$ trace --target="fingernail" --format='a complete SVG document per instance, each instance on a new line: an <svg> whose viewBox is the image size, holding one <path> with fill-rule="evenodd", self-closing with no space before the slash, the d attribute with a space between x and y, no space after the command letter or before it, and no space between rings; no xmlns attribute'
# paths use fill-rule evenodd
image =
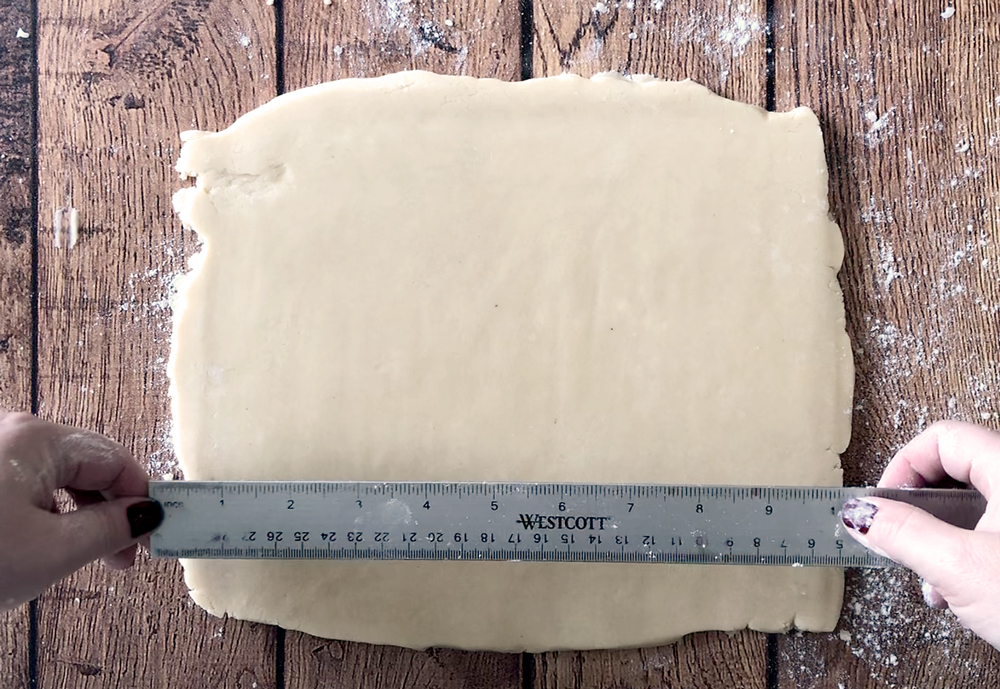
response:
<svg viewBox="0 0 1000 689"><path fill-rule="evenodd" d="M152 531L160 525L163 519L164 514L161 506L156 500L147 500L147 501L136 503L128 507L126 511L130 527L132 538L137 538Z"/></svg>
<svg viewBox="0 0 1000 689"><path fill-rule="evenodd" d="M842 511L842 522L849 528L857 531L862 534L867 534L872 524L874 517L878 510L878 508L875 504L865 500L853 498L845 502Z"/></svg>

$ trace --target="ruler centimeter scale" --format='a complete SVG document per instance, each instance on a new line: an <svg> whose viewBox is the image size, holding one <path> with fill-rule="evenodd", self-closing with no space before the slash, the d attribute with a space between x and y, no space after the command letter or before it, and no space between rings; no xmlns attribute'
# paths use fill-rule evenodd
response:
<svg viewBox="0 0 1000 689"><path fill-rule="evenodd" d="M839 515L848 498L879 496L911 503L957 526L972 529L985 510L986 500L975 490L810 487L484 482L325 482L319 481L233 482L151 481L149 495L162 504L166 518L151 538L152 557L236 559L427 560L599 562L864 567L890 567L896 564L865 549L846 533Z"/></svg>

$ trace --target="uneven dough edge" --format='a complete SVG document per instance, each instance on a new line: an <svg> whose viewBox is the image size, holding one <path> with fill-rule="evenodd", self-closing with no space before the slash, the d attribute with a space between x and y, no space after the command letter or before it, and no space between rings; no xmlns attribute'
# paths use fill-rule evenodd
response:
<svg viewBox="0 0 1000 689"><path fill-rule="evenodd" d="M287 610L271 615L248 601L217 601L210 591L218 589L218 582L236 582L248 573L258 573L266 579L294 578L294 569L303 563L237 563L193 561L184 563L186 580L196 602L215 614L227 613L242 618L283 624L322 636L378 642L383 638L377 629L366 630L355 620L346 625L334 622L287 625ZM204 149L198 144L210 143L213 135L200 133L189 135L177 167L182 174L197 178L197 186L179 191L175 196L175 207L185 225L196 229L215 222L216 209L207 196L213 189L242 185L242 193L255 193L269 184L266 160L235 177L230 170L216 170L207 164L210 149ZM804 630L825 631L833 629L839 616L843 584L842 571L827 570L818 575L814 572L775 570L773 579L782 579L802 597L821 596L830 602L820 611L802 613L774 602L773 610L779 613L762 620L749 611L736 611L718 628L733 629L748 627L765 631L786 631L793 626ZM557 647L534 639L514 640L504 645L489 640L489 631L473 627L440 638L406 639L399 643L415 647L456 644L466 648L518 651L535 651L571 648L650 645L674 640L686 632L652 638L640 630L633 638L624 633L617 641L596 640L592 631L578 639L564 628L556 630L563 641ZM831 462L839 468L838 454L845 449L850 435L849 419L853 381L853 365L847 333L842 333L838 345L841 355L838 398L843 402L844 418L832 425L833 435L828 450ZM286 104L328 89L350 88L352 79L290 93L241 118L228 130L234 132ZM184 278L175 304L176 330L183 326L189 286L198 279L198 270L212 250L212 238L207 234L202 252L191 259L191 272ZM830 289L842 300L836 276L843 258L843 244L838 228L831 221L828 225ZM408 88L422 80L435 81L449 78L408 72L371 81L384 81L387 88ZM792 128L815 128L815 115L802 108L785 115L759 113L765 118L785 118ZM575 565L495 565L491 563L462 563L469 566L503 567L512 581L538 567L571 568ZM184 451L186 427L174 426L181 462L189 478L202 478L198 471L189 471L188 452ZM176 387L176 346L172 349L169 367L174 418L182 415ZM712 579L721 568L681 568L694 580ZM420 563L430 568L441 567L432 578L445 579L440 573L454 573L454 566L446 563ZM671 86L696 98L703 89L689 82ZM649 80L635 80L636 85L668 83ZM563 76L555 79L584 82L580 77ZM524 83L524 87L539 88L540 80ZM317 572L329 564L308 563ZM603 74L593 80L621 79ZM760 573L760 568L747 568L754 577ZM840 482L830 477L830 485ZM405 566L399 575L406 576Z"/></svg>

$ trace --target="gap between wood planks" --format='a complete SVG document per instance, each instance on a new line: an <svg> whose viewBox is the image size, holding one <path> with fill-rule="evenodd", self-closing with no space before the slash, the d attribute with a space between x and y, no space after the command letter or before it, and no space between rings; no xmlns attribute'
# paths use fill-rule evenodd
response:
<svg viewBox="0 0 1000 689"><path fill-rule="evenodd" d="M31 413L37 415L39 411L39 165L38 157L39 131L39 82L38 37L38 9L36 0L30 0L28 11L31 23L30 82L31 95L30 132L32 143L30 167L30 188L29 192L31 219L31 287L31 368L30 397ZM28 673L29 689L38 689L38 599L29 602L28 651Z"/></svg>
<svg viewBox="0 0 1000 689"><path fill-rule="evenodd" d="M767 111L772 112L776 110L776 74L774 24L775 0L766 0L765 7L765 106ZM776 634L768 634L766 649L766 675L765 679L767 689L779 689L779 673L778 638Z"/></svg>

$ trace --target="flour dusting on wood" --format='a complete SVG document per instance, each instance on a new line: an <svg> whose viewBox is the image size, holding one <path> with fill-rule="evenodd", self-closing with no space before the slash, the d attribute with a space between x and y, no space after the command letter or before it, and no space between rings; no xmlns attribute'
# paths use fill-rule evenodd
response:
<svg viewBox="0 0 1000 689"><path fill-rule="evenodd" d="M372 37L381 45L381 53L407 54L411 60L433 52L444 55L450 63L447 69L452 73L462 75L467 73L470 46L488 26L485 17L476 18L459 27L447 7L424 6L410 0L368 0L362 9L372 29ZM365 46L356 51L360 55L371 49L369 39L365 37ZM361 72L350 76L377 76L365 74L366 65L358 65ZM344 51L343 46L338 46L342 51L336 55L339 60Z"/></svg>
<svg viewBox="0 0 1000 689"><path fill-rule="evenodd" d="M962 627L950 612L928 608L924 603L919 582L907 570L888 569L884 570L854 570L849 573L843 613L837 630L830 634L797 634L786 643L780 658L781 673L799 689L825 689L834 681L845 687L853 686L857 674L862 674L876 686L897 689L913 687L904 680L913 677L914 668L906 665L916 660L924 649L932 653L941 652L971 677L979 675L981 662L970 650L978 642L975 635ZM845 662L841 656L827 656L823 649L843 645L859 662Z"/></svg>
<svg viewBox="0 0 1000 689"><path fill-rule="evenodd" d="M144 375L148 379L147 393L167 401L169 384L167 367L172 329L172 302L175 295L177 282L184 272L184 256L169 243L160 249L162 255L146 269L129 273L123 285L118 311L152 340L145 348L151 352L151 360L147 361ZM136 439L136 451L147 460L149 473L155 479L173 479L182 477L173 449L172 424L168 413L152 422L150 435Z"/></svg>

